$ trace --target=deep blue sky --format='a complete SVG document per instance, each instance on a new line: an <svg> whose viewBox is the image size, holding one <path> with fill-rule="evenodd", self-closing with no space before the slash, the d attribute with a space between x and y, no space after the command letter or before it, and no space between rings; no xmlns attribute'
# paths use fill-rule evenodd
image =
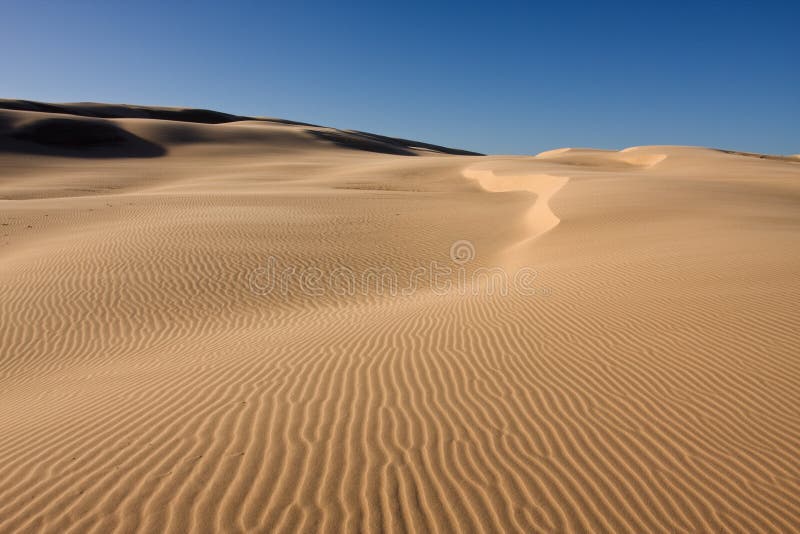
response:
<svg viewBox="0 0 800 534"><path fill-rule="evenodd" d="M0 12L0 97L62 102L93 101L201 107L242 114L265 115L415 139L491 153L532 153L564 146L615 148L646 144L690 144L773 153L800 153L800 3L608 3L458 2L434 4L410 2L169 2L69 2L3 1Z"/></svg>

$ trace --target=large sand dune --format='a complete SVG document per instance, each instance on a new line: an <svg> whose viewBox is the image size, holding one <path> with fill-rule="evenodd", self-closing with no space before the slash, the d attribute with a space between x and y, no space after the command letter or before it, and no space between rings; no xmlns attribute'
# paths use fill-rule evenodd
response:
<svg viewBox="0 0 800 534"><path fill-rule="evenodd" d="M459 531L470 532L790 532L800 524L800 163L796 157L772 157L688 147L635 147L618 152L566 148L533 156L476 156L434 145L279 120L238 117L212 112L88 104L53 105L4 100L0 117L0 532L256 532ZM350 291L334 291L326 276L338 269L380 275ZM450 268L449 285L415 274L433 267ZM527 274L498 291L492 276ZM295 268L284 284L269 286L276 269ZM479 282L465 292L459 276Z"/></svg>

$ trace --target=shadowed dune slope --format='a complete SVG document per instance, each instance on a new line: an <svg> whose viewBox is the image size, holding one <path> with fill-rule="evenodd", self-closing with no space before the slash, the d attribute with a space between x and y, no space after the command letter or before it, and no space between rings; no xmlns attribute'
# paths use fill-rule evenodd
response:
<svg viewBox="0 0 800 534"><path fill-rule="evenodd" d="M159 145L145 140L111 122L79 118L64 118L52 117L28 121L9 132L5 131L5 142L0 141L0 151L72 157L154 157L166 155L166 150Z"/></svg>
<svg viewBox="0 0 800 534"><path fill-rule="evenodd" d="M482 155L478 153L404 139L400 139L357 131L343 131L317 126L312 124L281 119L239 116L215 111L200 109L85 103L53 104L22 100L0 99L0 110L35 112L59 115L69 115L75 117L84 117L106 119L149 119L195 124L227 124L245 122L257 122L276 125L307 127L306 131L312 135L335 143L340 146L360 150L399 155L416 155L416 151L420 150L457 155ZM34 129L41 131L37 137L50 139L64 137L52 131L58 129L58 124L65 124L57 119L45 119L36 127L28 126L27 130ZM92 135L86 130L102 128L103 122L95 120L72 123L77 137L97 137L98 134ZM32 136L30 132L16 132L15 137L27 139ZM0 137L0 150L4 147ZM105 137L111 137L108 131ZM106 125L106 130L113 127Z"/></svg>
<svg viewBox="0 0 800 534"><path fill-rule="evenodd" d="M561 150L534 156L466 156L444 153L423 144L286 122L188 113L106 105L46 105L6 101L0 121L0 532L587 532L791 532L800 524L800 246L800 162L690 147L636 147L621 151ZM142 142L164 151L156 157L141 157ZM428 275L433 262L445 271L437 281ZM105 150L114 157L86 157Z"/></svg>

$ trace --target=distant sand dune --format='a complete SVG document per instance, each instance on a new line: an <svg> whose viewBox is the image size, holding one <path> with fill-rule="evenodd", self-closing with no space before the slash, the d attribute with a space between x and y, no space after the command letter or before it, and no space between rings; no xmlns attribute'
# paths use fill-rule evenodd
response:
<svg viewBox="0 0 800 534"><path fill-rule="evenodd" d="M426 531L451 532L791 532L800 524L800 284L800 164L785 157L766 158L693 147L639 147L618 151L572 149L528 156L469 156L417 142L272 120L255 120L212 112L88 104L60 105L5 101L0 125L0 532L295 532ZM401 285L416 281L416 291L394 295L376 290L314 293L302 279L288 277L285 290L265 290L270 258L277 267L326 274L344 266L357 274L387 268ZM461 292L412 275L433 262L470 275L481 270L533 268L533 292ZM136 157L135 140L164 150L158 157ZM453 261L451 247L459 242L473 255ZM54 121L78 121L75 138ZM116 152L114 157L87 157L92 150Z"/></svg>
<svg viewBox="0 0 800 534"><path fill-rule="evenodd" d="M114 157L156 157L166 155L166 150L157 144L145 140L114 123L108 121L77 118L65 118L55 117L31 120L25 122L6 134L10 142L5 142L1 149L14 153L29 153L45 155L55 155L65 157L97 157L101 158Z"/></svg>

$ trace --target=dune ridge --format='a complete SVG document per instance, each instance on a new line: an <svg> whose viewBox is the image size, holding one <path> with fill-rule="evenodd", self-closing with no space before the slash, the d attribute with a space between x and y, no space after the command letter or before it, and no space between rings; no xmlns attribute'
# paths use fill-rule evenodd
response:
<svg viewBox="0 0 800 534"><path fill-rule="evenodd" d="M142 107L6 104L0 121L0 532L454 532L791 532L800 524L800 288L796 279L800 256L800 163L694 147L637 147L619 151L572 149L535 156L468 156L426 149L422 143L363 137L325 138L292 121L233 120L214 114L173 121ZM134 157L128 146L61 148L12 137L22 126L52 119L103 121L165 151L156 157ZM300 277L288 277L285 290L263 290L271 259L276 267L326 274L344 266L356 274L387 268L414 291L394 295L374 287L348 294L309 291ZM533 291L459 293L412 274L433 261L469 276L482 269L534 268ZM452 257L451 247L460 241L473 248L470 258Z"/></svg>
<svg viewBox="0 0 800 534"><path fill-rule="evenodd" d="M554 228L561 221L550 209L549 201L570 179L566 176L559 176L547 174L509 175L504 173L499 175L501 165L494 161L491 165L494 169L484 170L478 165L471 166L462 171L467 178L476 179L485 190L493 192L527 191L536 195L536 201L525 216L526 223L530 231L530 235L524 242L537 237Z"/></svg>

